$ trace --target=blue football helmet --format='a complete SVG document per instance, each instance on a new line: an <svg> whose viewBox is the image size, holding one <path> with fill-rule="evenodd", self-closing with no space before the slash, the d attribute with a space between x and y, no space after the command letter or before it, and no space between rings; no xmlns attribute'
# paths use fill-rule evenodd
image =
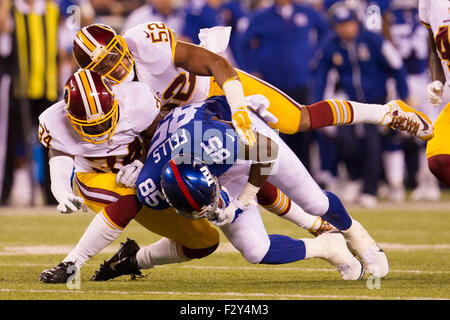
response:
<svg viewBox="0 0 450 320"><path fill-rule="evenodd" d="M179 154L170 160L163 168L161 176L161 188L167 202L180 214L188 218L197 219L203 218L214 219L214 214L219 205L221 192L220 184L217 179L210 171L205 162L190 154Z"/></svg>

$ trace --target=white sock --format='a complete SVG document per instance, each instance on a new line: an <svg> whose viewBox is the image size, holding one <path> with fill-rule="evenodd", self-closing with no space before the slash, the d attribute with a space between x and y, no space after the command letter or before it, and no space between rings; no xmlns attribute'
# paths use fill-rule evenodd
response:
<svg viewBox="0 0 450 320"><path fill-rule="evenodd" d="M321 223L321 217L311 215L307 213L298 205L291 200L291 206L289 211L285 214L280 216L282 218L295 224L303 229L315 231L320 227Z"/></svg>
<svg viewBox="0 0 450 320"><path fill-rule="evenodd" d="M389 114L390 108L387 104L383 105L379 104L369 104L350 101L353 108L353 120L352 124L362 123L366 123L379 125L389 123L392 119Z"/></svg>
<svg viewBox="0 0 450 320"><path fill-rule="evenodd" d="M319 237L317 238L305 238L299 239L304 242L305 246L306 253L305 256L305 261L306 259L317 258L324 258L325 251L328 249L328 245Z"/></svg>
<svg viewBox="0 0 450 320"><path fill-rule="evenodd" d="M188 261L192 259L187 258L182 254L180 245L174 241L167 238L163 238L158 241L148 246L142 248L137 252L136 257L138 264L141 269L147 269L151 268L156 265L161 265L173 263L178 263Z"/></svg>
<svg viewBox="0 0 450 320"><path fill-rule="evenodd" d="M122 230L116 228L114 229L106 222L102 211L100 211L91 222L75 248L74 248L62 262L70 261L74 262L77 268L81 268L87 260L98 253L118 238L118 237L122 232Z"/></svg>

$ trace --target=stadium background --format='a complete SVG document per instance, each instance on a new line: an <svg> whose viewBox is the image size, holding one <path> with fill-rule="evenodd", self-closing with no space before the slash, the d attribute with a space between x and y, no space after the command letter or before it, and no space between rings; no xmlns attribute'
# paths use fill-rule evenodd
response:
<svg viewBox="0 0 450 320"><path fill-rule="evenodd" d="M334 278L321 262L306 263L306 268L288 268L298 280L312 285L311 291L300 294L288 284L289 274L271 291L261 286L262 293L247 292L244 279L258 284L261 276L271 282L272 269L261 268L263 275L256 275L253 268L229 258L230 252L223 248L218 265L227 266L223 280L235 269L240 285L235 291L245 291L234 296L227 292L236 288L221 288L211 265L214 258L194 263L189 267L155 272L159 282L152 292L153 298L177 299L181 279L187 279L192 275L191 270L204 267L205 275L212 280L210 290L223 293L205 294L201 289L192 287L196 277L181 286L192 293L181 298L241 298L247 299L366 298L442 297L449 299L448 244L450 240L448 232L448 189L436 181L426 166L424 144L417 139L377 129L380 172L375 178L376 190L371 194L363 194L365 175L374 169L362 163L367 160L344 155L339 143L340 134L336 128L325 128L312 133L291 137L289 143L322 186L335 192L351 207L356 218L365 222L376 238L389 243L396 282L383 282L384 293L370 291L364 286L354 287L335 285ZM318 19L304 34L279 33L281 44L285 36L299 40L294 45L301 50L281 54L277 45L261 46L262 40L247 33L255 15L273 5L272 0L171 0L93 0L53 1L59 8L57 60L58 66L58 96L67 78L76 68L71 52L73 38L80 27L93 23L104 23L121 32L134 25L151 20L162 20L175 31L180 40L198 43L197 34L200 28L227 25L233 27L227 56L235 66L259 76L279 86L303 104L316 102L317 67L320 63L320 45L333 30L327 8L337 1L306 0L277 1L301 6L307 13L297 16L288 10L278 12L289 22L303 25L305 14L309 20ZM15 95L13 78L17 76L13 68L19 58L14 49L14 26L0 25L0 178L2 235L0 241L2 280L22 282L20 286L2 286L0 295L14 292L16 298L63 298L68 292L55 292L38 287L33 296L28 290L41 270L59 260L52 256L68 250L64 247L41 248L40 254L49 253L44 259L28 255L26 247L37 243L74 245L89 221L89 216L70 217L72 227L79 227L77 233L72 234L64 217L56 216L55 201L48 191L46 151L37 140L36 111L33 104L21 104ZM361 26L392 41L396 50L390 53L402 59L405 76L403 80L410 89L406 101L435 119L442 107L432 107L424 98L426 86L430 79L426 66L427 54L426 30L417 19L416 0L367 1L349 0L348 5L355 9ZM323 99L348 97L335 70L331 70L322 81L326 83ZM374 146L364 141L365 129L357 126L347 142L356 146L356 154L361 155ZM385 84L387 91L384 102L401 97L395 80L389 77ZM31 1L1 1L0 22L18 4ZM296 230L270 217L264 219L274 228L295 236ZM288 74L277 72L279 60L293 61L302 66L286 66L299 71ZM19 262L33 274L27 278L10 269ZM140 239L151 240L135 223L129 227ZM130 293L136 298L149 298L144 285ZM106 291L89 294L90 285L86 285L86 298L107 298ZM307 277L320 270L325 282L311 283ZM423 291L409 289L412 282L423 285ZM259 64L258 54L270 58ZM93 270L97 260L87 267ZM266 70L267 66L273 70L272 74ZM354 173L351 167L361 169ZM324 284L333 288L322 289ZM114 286L105 289L122 289ZM270 27L272 22L264 21Z"/></svg>

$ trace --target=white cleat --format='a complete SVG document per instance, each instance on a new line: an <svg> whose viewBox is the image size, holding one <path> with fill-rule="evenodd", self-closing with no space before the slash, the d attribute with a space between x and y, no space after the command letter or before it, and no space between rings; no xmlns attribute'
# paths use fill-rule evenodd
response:
<svg viewBox="0 0 450 320"><path fill-rule="evenodd" d="M409 106L404 102L400 100L393 100L386 105L389 107L389 112L387 112L381 123L381 125L406 132L421 139L421 140L426 141L430 140L434 135L433 123L425 114L418 111Z"/></svg>
<svg viewBox="0 0 450 320"><path fill-rule="evenodd" d="M360 280L363 278L365 269L362 263L348 250L345 239L340 232L330 231L331 232L326 232L315 238L324 241L326 248L323 253L322 259L323 258L337 268L340 273L343 280Z"/></svg>
<svg viewBox="0 0 450 320"><path fill-rule="evenodd" d="M382 249L368 233L364 227L357 221L353 219L352 225L349 229L341 232L347 241L347 244L350 250L361 259L368 272L376 277L383 278L389 273L389 263L386 255Z"/></svg>

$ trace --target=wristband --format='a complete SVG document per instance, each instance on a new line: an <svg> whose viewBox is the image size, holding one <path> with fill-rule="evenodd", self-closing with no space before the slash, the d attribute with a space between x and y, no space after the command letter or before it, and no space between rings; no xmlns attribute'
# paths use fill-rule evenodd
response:
<svg viewBox="0 0 450 320"><path fill-rule="evenodd" d="M234 78L229 78L231 79L226 80L224 84L223 85L223 90L232 111L233 112L236 108L244 106L248 105L247 104L244 94L243 88L241 82L238 80Z"/></svg>
<svg viewBox="0 0 450 320"><path fill-rule="evenodd" d="M238 198L239 202L241 202L243 206L247 207L247 206L253 202L254 202L254 198L258 192L260 188L255 186L250 183L247 183L244 189Z"/></svg>

